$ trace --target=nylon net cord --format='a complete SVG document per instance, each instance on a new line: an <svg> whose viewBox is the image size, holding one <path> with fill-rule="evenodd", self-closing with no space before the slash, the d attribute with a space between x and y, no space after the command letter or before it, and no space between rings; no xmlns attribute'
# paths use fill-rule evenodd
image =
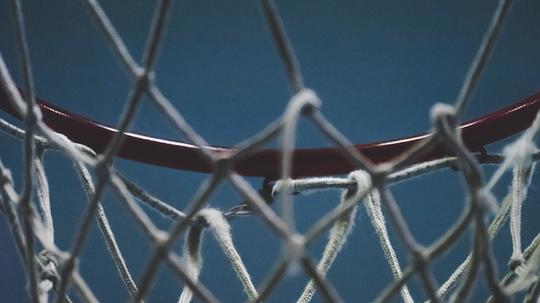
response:
<svg viewBox="0 0 540 303"><path fill-rule="evenodd" d="M428 300L435 303L444 300L463 302L480 276L484 276L492 296L489 300L502 302L523 291L531 302L539 299L538 275L540 266L538 237L523 251L520 237L521 211L534 170L534 164L540 157L534 144L540 125L540 118L500 155L484 155L479 159L466 149L455 127L477 84L510 6L510 1L500 0L454 106L437 104L432 109L433 136L392 162L374 165L352 148L350 142L319 112L320 101L315 92L305 87L299 65L273 1L260 1L278 53L283 60L292 95L283 117L267 129L240 144L237 152L223 159L202 147L199 152L214 165L214 173L205 180L185 209L181 211L155 197L116 170L112 160L122 141L122 135L129 129L144 94L181 134L200 148L207 143L184 119L153 81L154 69L167 24L171 1L163 0L158 2L150 29L144 54L140 64L134 58L97 0L83 0L85 6L104 39L133 82L118 124L119 132L101 156L51 130L42 122L39 110L34 101L33 79L21 0L12 0L23 77L24 97L19 92L4 61L0 56L0 80L14 105L24 115L24 129L19 128L0 118L0 128L3 133L21 139L24 149L23 182L21 193L16 191L8 168L0 161L1 211L7 222L22 259L28 283L28 292L32 302L71 302L73 295L86 302L98 301L78 269L79 258L95 218L120 277L134 302L141 302L149 293L159 265L163 263L185 284L177 302L190 302L194 296L204 302L217 302L218 298L197 279L203 267L203 258L200 252L205 230L209 230L230 262L250 302L262 302L291 268L301 269L310 279L297 302L309 302L317 291L328 303L344 301L326 276L350 234L358 207L365 206L395 280L374 301L387 302L398 292L404 302L413 302L413 296L405 284L414 276L418 276ZM462 214L440 239L428 247L419 244L410 230L388 186L424 174L450 166L457 167L465 182L467 202ZM246 200L248 206L282 241L282 255L265 279L256 287L234 244L227 215L206 205L216 189L222 182L229 182ZM46 173L43 164L45 152L58 149L72 161L88 198L88 205L81 217L74 241L68 250L57 247ZM359 169L345 178L330 177L290 179L297 121L302 118L311 121ZM120 202L152 244L155 251L137 280L131 273L100 201L107 186L112 187ZM246 180L231 169L233 163L278 135L282 137L282 177L273 186L272 194L281 204L282 214L278 215ZM335 189L342 190L341 200L335 208L322 217L304 234L298 233L295 226L292 193ZM474 242L470 254L442 286L435 281L430 264L443 254L468 230ZM513 270L500 280L489 243L509 217L513 250L511 261ZM413 159L424 153L439 141L456 156L426 162L412 166ZM512 170L512 182L508 194L499 205L490 191L507 170ZM319 261L308 254L305 248L329 228L329 239ZM168 232L157 228L140 204L144 204L174 221ZM410 263L399 262L390 241L387 220L409 254ZM486 183L479 163L500 165ZM170 248L182 234L186 237L182 256ZM488 225L485 220L495 214ZM37 204L32 193L36 189Z"/></svg>

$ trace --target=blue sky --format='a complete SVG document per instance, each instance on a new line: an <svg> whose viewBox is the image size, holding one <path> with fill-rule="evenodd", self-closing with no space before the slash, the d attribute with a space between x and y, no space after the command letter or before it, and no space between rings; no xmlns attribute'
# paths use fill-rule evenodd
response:
<svg viewBox="0 0 540 303"><path fill-rule="evenodd" d="M354 142L362 143L398 137L424 131L429 128L429 108L436 102L453 102L494 9L494 1L344 1L276 1L304 73L306 85L315 90L323 101L322 111L335 126ZM281 114L287 104L289 93L282 67L271 42L256 1L204 1L175 1L156 73L156 82L194 128L213 145L232 145L255 133ZM132 84L89 19L80 2L63 0L51 2L33 0L24 2L29 39L38 95L70 110L109 124L114 125ZM540 26L537 15L540 8L538 1L524 0L515 3L489 66L466 114L470 118L496 109L540 90ZM430 244L457 218L463 206L462 182L454 171L444 170L392 188L419 242ZM360 210L353 235L328 276L347 301L362 301L373 299L391 277L366 213ZM67 248L86 202L70 163L57 153L49 153L46 158L60 247ZM182 172L118 160L116 165L161 198L183 208L205 175ZM277 237L254 218L233 221L234 238L256 282L260 283L279 255L280 245ZM153 9L151 1L103 1L104 8L135 57L141 57ZM81 271L105 303L127 299L98 234L94 231L83 254ZM128 264L138 276L150 253L148 242L111 193L107 193L103 202L127 256ZM205 260L202 281L226 302L238 302L244 298L231 270L216 243L208 234L204 250ZM0 271L11 273L0 277L0 291L9 302L18 302L24 299L24 278L5 223L0 221ZM299 197L296 204L299 229L304 230L338 202L338 193L332 192ZM18 70L13 23L8 2L0 2L0 52L16 77ZM169 139L182 139L146 101L140 109L133 130ZM20 180L20 146L12 139L0 134L0 157L13 171L16 182ZM533 185L526 206L524 225L525 244L538 230L539 190ZM171 302L179 295L179 284L163 269L151 299L156 302ZM289 302L295 299L306 279L301 276L291 276L281 283L271 302ZM466 236L458 246L461 250L449 255L435 265L435 273L440 282L465 253L469 240ZM310 124L301 121L297 144L304 147L329 145ZM212 200L212 206L225 209L239 201L238 197L226 184ZM506 228L495 244L503 270L510 250L509 234ZM320 255L324 238L311 249L313 256ZM414 281L411 288L419 300L424 295ZM158 216L153 218L164 229L170 222ZM495 190L500 198L508 188L504 184ZM404 263L406 259L397 243L400 258ZM262 180L250 179L256 187ZM497 152L501 145L489 148Z"/></svg>

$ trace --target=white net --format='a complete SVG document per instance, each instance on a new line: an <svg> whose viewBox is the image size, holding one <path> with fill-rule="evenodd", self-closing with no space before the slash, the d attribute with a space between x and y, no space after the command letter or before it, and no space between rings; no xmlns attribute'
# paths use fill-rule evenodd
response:
<svg viewBox="0 0 540 303"><path fill-rule="evenodd" d="M540 125L540 117L536 118L530 128L505 147L502 154L473 154L467 150L456 127L481 75L510 6L510 1L500 0L454 105L435 104L431 110L432 136L391 162L375 165L353 148L351 143L324 117L319 108L321 102L315 92L305 87L297 61L273 2L262 0L261 5L277 50L283 61L293 94L282 117L255 136L238 145L233 153L224 157L204 148L198 150L212 164L214 173L209 175L182 211L160 200L119 172L112 160L122 143L122 136L129 129L143 95L192 143L200 147L208 146L205 140L189 125L156 85L153 73L170 11L171 0L158 1L142 63L135 60L98 2L91 0L83 1L98 29L134 83L117 126L119 133L101 155L53 131L42 121L40 112L34 101L33 81L21 2L13 0L13 14L22 62L22 87L27 93L22 97L4 61L0 56L0 81L15 108L24 116L24 127L20 128L0 118L0 129L6 134L21 140L23 146L22 187L17 191L9 169L0 162L1 210L23 262L27 280L29 297L32 302L71 301L97 302L108 298L97 298L78 265L86 259L81 254L96 221L120 278L133 302L139 302L148 297L162 263L185 285L178 290L179 302L190 302L195 299L204 302L216 302L220 299L198 279L204 270L203 235L206 229L218 243L245 293L245 299L254 302L266 301L288 272L302 271L309 279L296 302L311 302L316 294L328 302L365 301L361 293L354 298L343 298L326 276L341 252L355 222L358 208L364 206L394 280L375 297L375 302L387 302L400 295L402 301L465 302L478 281L485 281L488 291L485 300L501 302L519 298L531 303L539 301L540 236L527 243L521 241L521 212L534 172L534 164L540 157L534 144ZM456 168L463 179L466 201L462 214L439 239L427 246L420 244L411 230L389 188L392 184L449 167ZM73 163L88 199L88 207L79 217L75 240L67 247L59 247L54 237L63 231L55 227L44 160L44 154L50 150L58 150ZM291 179L296 128L300 118L308 119L358 168L345 177ZM280 240L279 259L262 279L255 281L235 244L230 223L238 215L256 215ZM129 216L133 218L152 248L152 254L141 269L133 270L123 256L130 253L116 237L101 202L107 188L111 188ZM281 179L273 183L271 197L254 189L247 180L232 169L234 164L276 137L281 137ZM294 194L328 189L341 190L341 197L335 208L326 213L304 232L298 232L293 205ZM471 238L470 253L446 280L434 276L433 264L452 249L457 241L465 235ZM491 241L508 220L512 250L510 269L503 277L498 274ZM210 207L209 200L220 184L227 181L246 202L226 212ZM415 164L416 160L440 143L454 156ZM508 192L501 200L491 192L507 171L511 171L512 179ZM174 221L168 231L158 227L147 213L148 209L155 210ZM321 257L312 256L307 248L329 229L329 236ZM497 167L486 181L481 166L490 164ZM409 286L413 277L417 277L422 291L414 294ZM174 249L175 241L184 236L182 255ZM274 198L281 211L278 215L268 202ZM402 258L395 248L397 242L409 259Z"/></svg>

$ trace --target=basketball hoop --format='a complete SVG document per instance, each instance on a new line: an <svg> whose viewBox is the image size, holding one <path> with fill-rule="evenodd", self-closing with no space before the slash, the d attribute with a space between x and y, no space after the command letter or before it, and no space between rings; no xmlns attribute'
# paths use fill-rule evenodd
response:
<svg viewBox="0 0 540 303"><path fill-rule="evenodd" d="M258 134L233 147L211 146L193 129L163 94L153 79L157 57L167 24L171 1L161 0L157 5L141 64L134 59L97 0L84 0L91 17L134 83L117 127L108 126L64 109L35 96L21 0L13 0L13 12L22 65L23 82L19 89L0 55L0 109L24 122L21 128L0 118L0 131L24 142L23 189L18 193L9 169L0 159L0 210L9 227L24 265L30 299L34 302L70 302L73 295L86 302L99 302L77 265L95 218L120 278L133 302L143 302L150 292L160 264L165 264L183 283L178 302L191 302L194 297L203 302L216 302L220 300L200 280L204 257L201 251L204 231L208 230L216 240L250 302L263 302L288 272L303 271L308 280L297 302L310 302L316 294L328 302L344 301L327 276L351 232L358 208L364 205L393 278L377 297L376 302L389 302L398 292L406 303L419 298L439 303L447 297L454 302L465 302L475 284L482 276L489 291L487 301L504 302L523 295L531 302L539 300L540 234L523 246L521 236L521 212L540 155L534 143L540 131L540 92L499 110L461 124L462 115L481 76L510 7L510 1L500 0L454 104L435 104L431 111L432 128L428 133L372 143L354 145L329 122L318 108L321 102L315 92L305 86L299 64L275 5L271 0L261 0L261 6L276 49L283 62L292 95L284 114ZM461 215L445 233L427 247L418 242L388 186L446 167L456 168L463 180L466 202ZM49 149L58 149L73 163L89 202L70 248L58 247L48 184L42 154ZM183 211L159 199L118 171L113 160L116 156L153 165L209 174ZM231 218L250 216L260 219L280 240L281 255L264 280L255 282L233 239ZM101 202L109 186L150 243L153 252L136 278L126 260ZM339 202L304 232L299 232L295 221L293 195L328 189L341 190ZM130 132L130 125L144 95L186 138L186 142L167 140ZM468 230L472 241L468 256L441 285L433 276L433 263L449 251ZM512 246L510 269L500 278L490 242L509 217ZM303 116L310 120L335 148L295 148L296 126ZM244 200L225 212L208 206L210 197L224 181L230 183ZM174 221L168 231L160 229L139 204L143 204ZM499 200L492 191L507 170L513 171L511 185L506 196ZM313 258L306 248L329 229L329 238L320 258ZM489 154L484 147L520 133L500 154ZM257 192L244 177L264 177L263 188ZM480 163L497 165L486 181ZM418 277L424 297L412 291L412 276ZM409 257L409 263L399 259L394 237ZM280 149L265 149L266 143L280 135ZM185 240L181 256L174 251L174 243L182 235ZM276 199L282 214L275 213L270 204Z"/></svg>

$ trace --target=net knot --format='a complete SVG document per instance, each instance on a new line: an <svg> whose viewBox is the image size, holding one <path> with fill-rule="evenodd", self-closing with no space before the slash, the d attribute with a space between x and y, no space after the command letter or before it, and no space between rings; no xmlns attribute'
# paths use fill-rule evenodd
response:
<svg viewBox="0 0 540 303"><path fill-rule="evenodd" d="M430 119L433 124L434 124L441 119L446 118L450 120L450 121L454 121L456 119L454 119L456 112L455 107L449 104L441 103L436 103L431 107L430 114Z"/></svg>
<svg viewBox="0 0 540 303"><path fill-rule="evenodd" d="M217 209L213 208L205 208L200 210L198 214L196 215L195 219L201 221L204 225L205 228L211 225L215 228L221 233L230 232L230 226L227 222L223 212Z"/></svg>
<svg viewBox="0 0 540 303"><path fill-rule="evenodd" d="M509 144L503 149L503 153L510 163L514 165L523 165L527 166L531 163L532 159L532 155L536 152L537 148L533 142L525 138L522 137L510 144Z"/></svg>
<svg viewBox="0 0 540 303"><path fill-rule="evenodd" d="M370 174L365 171L361 170L357 170L352 172L348 174L348 179L356 184L356 189L351 189L346 191L345 194L348 199L352 199L357 200L361 194L371 186L372 182Z"/></svg>
<svg viewBox="0 0 540 303"><path fill-rule="evenodd" d="M57 269L58 260L55 255L48 251L44 250L38 254L37 258L38 268L40 275L40 287L43 292L47 292L54 288L59 279L59 275Z"/></svg>
<svg viewBox="0 0 540 303"><path fill-rule="evenodd" d="M416 268L426 268L428 264L429 260L429 251L424 247L421 246L411 251L411 255L410 253L412 263L413 263Z"/></svg>
<svg viewBox="0 0 540 303"><path fill-rule="evenodd" d="M305 239L303 235L295 233L288 238L284 248L285 249L284 254L289 265L289 269L288 269L290 273L294 274L300 271L300 260L303 258L305 250Z"/></svg>
<svg viewBox="0 0 540 303"><path fill-rule="evenodd" d="M309 89L302 89L292 97L291 104L301 107L301 113L305 115L309 115L313 113L314 110L319 109L321 105L321 101L313 90Z"/></svg>
<svg viewBox="0 0 540 303"><path fill-rule="evenodd" d="M143 91L148 91L152 84L154 80L155 76L154 72L152 70L148 70L143 68L138 68L135 75L137 84Z"/></svg>
<svg viewBox="0 0 540 303"><path fill-rule="evenodd" d="M217 174L225 176L227 172L231 171L234 164L233 161L228 154L224 153L218 153L218 156L214 164L214 173Z"/></svg>

